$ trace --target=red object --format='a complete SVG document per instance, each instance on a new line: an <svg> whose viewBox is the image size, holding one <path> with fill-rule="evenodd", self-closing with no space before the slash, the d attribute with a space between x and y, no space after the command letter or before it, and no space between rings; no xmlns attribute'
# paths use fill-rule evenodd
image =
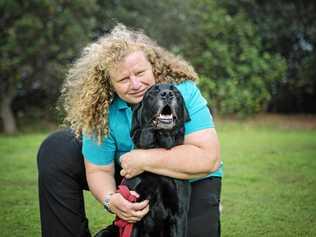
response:
<svg viewBox="0 0 316 237"><path fill-rule="evenodd" d="M116 219L114 223L119 229L120 237L130 237L132 233L133 225L133 224L126 222L128 221L123 220L117 216L116 215ZM136 196L135 196L130 193L130 191L126 185L119 185L118 189L117 191L127 200L131 202L136 202L137 199Z"/></svg>

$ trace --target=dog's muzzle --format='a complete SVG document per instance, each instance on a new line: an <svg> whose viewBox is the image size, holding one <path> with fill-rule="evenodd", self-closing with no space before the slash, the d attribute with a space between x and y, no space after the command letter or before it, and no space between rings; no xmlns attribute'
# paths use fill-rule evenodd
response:
<svg viewBox="0 0 316 237"><path fill-rule="evenodd" d="M164 90L160 92L159 102L160 108L153 121L153 123L156 128L169 130L174 128L176 124L177 116L175 110L176 112L177 103L176 98L173 91L169 90Z"/></svg>
<svg viewBox="0 0 316 237"><path fill-rule="evenodd" d="M168 105L165 105L161 111L162 112L158 114L154 120L154 126L160 129L173 129L176 123L176 117L172 112L171 106L167 104Z"/></svg>

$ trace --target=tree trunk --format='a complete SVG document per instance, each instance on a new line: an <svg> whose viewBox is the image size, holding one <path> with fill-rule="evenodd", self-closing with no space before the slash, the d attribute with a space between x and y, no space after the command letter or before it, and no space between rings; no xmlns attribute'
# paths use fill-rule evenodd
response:
<svg viewBox="0 0 316 237"><path fill-rule="evenodd" d="M14 97L13 95L10 95L6 94L8 95L3 95L1 99L1 116L3 125L4 133L9 134L13 134L17 132L16 121L13 112L11 108L11 104Z"/></svg>

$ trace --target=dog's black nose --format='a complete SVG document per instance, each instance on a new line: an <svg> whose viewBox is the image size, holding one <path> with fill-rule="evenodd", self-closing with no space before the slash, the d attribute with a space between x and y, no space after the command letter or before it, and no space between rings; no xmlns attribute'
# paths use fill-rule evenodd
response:
<svg viewBox="0 0 316 237"><path fill-rule="evenodd" d="M160 92L160 96L162 100L169 100L173 99L175 95L174 96L174 92L170 90L164 90Z"/></svg>

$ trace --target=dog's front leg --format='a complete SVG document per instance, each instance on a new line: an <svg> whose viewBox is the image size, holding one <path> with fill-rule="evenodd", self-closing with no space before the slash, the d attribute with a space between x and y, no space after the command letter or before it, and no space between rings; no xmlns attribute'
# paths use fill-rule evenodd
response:
<svg viewBox="0 0 316 237"><path fill-rule="evenodd" d="M186 237L188 236L188 232L189 216L188 217L190 205L191 191L191 186L189 182L188 181L180 180L175 179L175 183L177 188L177 194L179 198L178 208L178 212L174 220L175 225L172 225L170 231L170 237Z"/></svg>
<svg viewBox="0 0 316 237"><path fill-rule="evenodd" d="M176 222L175 224L171 225L169 229L170 233L168 236L169 237L187 237L188 227L188 218L186 214L185 216L181 216L181 218L177 217Z"/></svg>

